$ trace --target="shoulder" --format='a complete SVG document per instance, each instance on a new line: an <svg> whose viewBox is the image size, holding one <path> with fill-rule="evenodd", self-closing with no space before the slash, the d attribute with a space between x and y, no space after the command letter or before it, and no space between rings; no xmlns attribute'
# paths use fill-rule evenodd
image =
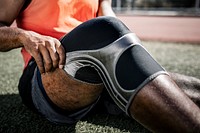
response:
<svg viewBox="0 0 200 133"><path fill-rule="evenodd" d="M25 5L26 3L27 5L29 0L0 0L0 23L2 23L8 26L11 24L12 24L12 23L16 18Z"/></svg>

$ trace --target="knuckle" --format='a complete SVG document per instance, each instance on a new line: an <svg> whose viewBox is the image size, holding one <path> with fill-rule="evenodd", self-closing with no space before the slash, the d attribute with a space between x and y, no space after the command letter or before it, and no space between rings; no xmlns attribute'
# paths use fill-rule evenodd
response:
<svg viewBox="0 0 200 133"><path fill-rule="evenodd" d="M51 62L50 64L45 64L45 71L47 71L47 72L51 70L52 66Z"/></svg>
<svg viewBox="0 0 200 133"><path fill-rule="evenodd" d="M37 49L35 49L31 51L31 53L33 56L37 56L39 54L39 50Z"/></svg>
<svg viewBox="0 0 200 133"><path fill-rule="evenodd" d="M58 45L61 45L60 41L58 39L54 38L54 42Z"/></svg>
<svg viewBox="0 0 200 133"><path fill-rule="evenodd" d="M59 61L59 57L57 55L52 59L54 62L58 62Z"/></svg>
<svg viewBox="0 0 200 133"><path fill-rule="evenodd" d="M50 47L51 45L51 44L50 40L46 40L45 43L45 47Z"/></svg>
<svg viewBox="0 0 200 133"><path fill-rule="evenodd" d="M43 63L44 62L40 59L36 59L36 62L41 66Z"/></svg>
<svg viewBox="0 0 200 133"><path fill-rule="evenodd" d="M50 50L56 52L56 45L54 41L53 40L49 40L46 44L46 47Z"/></svg>
<svg viewBox="0 0 200 133"><path fill-rule="evenodd" d="M58 49L59 55L64 56L65 55L65 51L63 47L59 47Z"/></svg>
<svg viewBox="0 0 200 133"><path fill-rule="evenodd" d="M37 66L39 67L43 67L43 63L42 60L36 60Z"/></svg>
<svg viewBox="0 0 200 133"><path fill-rule="evenodd" d="M48 60L46 62L45 60L45 65L50 66L52 65L52 61Z"/></svg>

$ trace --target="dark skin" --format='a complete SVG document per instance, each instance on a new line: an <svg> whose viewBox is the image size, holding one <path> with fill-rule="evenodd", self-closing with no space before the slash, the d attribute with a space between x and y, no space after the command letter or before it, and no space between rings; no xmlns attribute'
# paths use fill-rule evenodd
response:
<svg viewBox="0 0 200 133"><path fill-rule="evenodd" d="M18 28L9 27L17 17L24 4L24 0L1 0L0 3L0 51L8 51L15 48L24 47L35 59L42 76L42 82L48 96L56 105L65 110L72 111L82 108L94 102L100 95L103 89L103 84L90 84L79 81L72 78L62 69L65 63L65 53L64 49L58 40L49 36L41 35L32 31L28 31ZM143 125L148 129L154 132L196 132L200 131L200 111L197 105L193 102L194 100L197 104L199 100L199 89L198 89L200 82L198 79L170 73L170 76L166 75L160 75L146 85L137 93L130 106L129 111L132 117ZM99 7L98 16L102 16L107 15L116 17L111 7L111 0L99 0ZM175 80L179 86L176 85Z"/></svg>
<svg viewBox="0 0 200 133"><path fill-rule="evenodd" d="M200 80L194 77L190 77L176 73L169 73L171 77L176 83L184 92L190 99L198 105L199 108L200 106Z"/></svg>
<svg viewBox="0 0 200 133"><path fill-rule="evenodd" d="M129 110L130 110L131 116L148 129L154 132L167 132L165 133L174 132L200 132L200 111L198 106L183 92L169 76L164 75L160 75L148 84L143 87L139 92L132 102L132 103Z"/></svg>
<svg viewBox="0 0 200 133"><path fill-rule="evenodd" d="M85 82L81 82L72 78L72 77L67 74L66 73L64 70L60 69L57 69L53 72L51 72L42 76L43 84L48 96L55 104L61 108L69 111L73 111L84 107L90 104L96 100L98 98L102 91L104 86L102 85L104 84L90 84ZM51 84L53 83L54 85ZM62 88L61 86L62 84Z"/></svg>

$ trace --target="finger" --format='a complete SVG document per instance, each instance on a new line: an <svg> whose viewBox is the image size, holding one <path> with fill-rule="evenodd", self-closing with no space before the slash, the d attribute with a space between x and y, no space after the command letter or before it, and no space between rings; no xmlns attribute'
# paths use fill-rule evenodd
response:
<svg viewBox="0 0 200 133"><path fill-rule="evenodd" d="M51 71L53 64L52 66L52 62L49 52L45 46L41 45L39 45L39 49L43 59L44 69L45 67L45 72L47 72Z"/></svg>
<svg viewBox="0 0 200 133"><path fill-rule="evenodd" d="M58 66L59 60L59 56L57 52L55 46L56 48L56 44L54 43L57 43L53 41L49 41L50 44L48 48L47 46L47 48L49 51L51 58L54 69L55 68L59 67Z"/></svg>
<svg viewBox="0 0 200 133"><path fill-rule="evenodd" d="M66 55L64 47L60 44L60 43L59 41L59 45L56 45L56 49L59 56L59 68L63 69L62 68L64 67L66 59Z"/></svg>
<svg viewBox="0 0 200 133"><path fill-rule="evenodd" d="M38 52L37 53L33 55L33 56L35 60L39 70L41 74L45 72L43 61L41 54Z"/></svg>

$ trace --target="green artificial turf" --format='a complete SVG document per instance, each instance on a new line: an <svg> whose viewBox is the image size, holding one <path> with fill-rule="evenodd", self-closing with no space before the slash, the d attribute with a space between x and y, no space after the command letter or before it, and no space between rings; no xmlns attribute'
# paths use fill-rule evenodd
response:
<svg viewBox="0 0 200 133"><path fill-rule="evenodd" d="M9 52L4 53L0 53L0 132L4 132L13 133L17 132L24 133L35 133L42 132L53 133L51 132L66 133L126 133L139 132L144 133L149 131L135 121L127 117L122 115L118 116L113 116L101 113L93 114L82 120L73 125L58 125L51 123L42 117L32 112L22 105L21 100L17 88L18 80L22 72L23 68L23 63L22 58L20 54L20 50L16 49ZM161 64L169 71L177 72L188 75L193 76L200 78L200 45L180 44L171 43L149 42L143 42L144 45L155 58Z"/></svg>

